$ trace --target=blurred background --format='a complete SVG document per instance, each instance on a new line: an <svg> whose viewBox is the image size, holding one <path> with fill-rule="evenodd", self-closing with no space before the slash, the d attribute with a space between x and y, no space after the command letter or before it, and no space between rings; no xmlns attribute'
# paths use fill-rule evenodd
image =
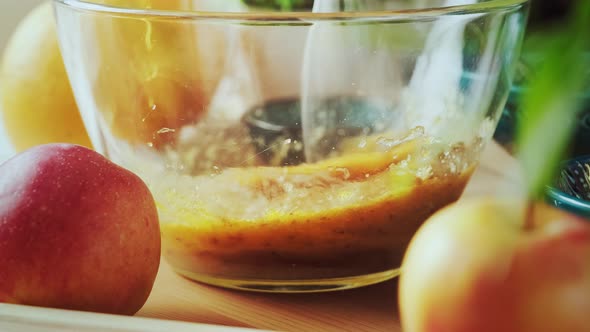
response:
<svg viewBox="0 0 590 332"><path fill-rule="evenodd" d="M559 22L572 4L572 0L533 0L531 14L529 22L529 33L536 31L543 30ZM0 0L0 50L4 50L6 43L19 21L34 7L45 0ZM14 153L6 137L3 122L0 116L0 161L5 159L9 156Z"/></svg>
<svg viewBox="0 0 590 332"><path fill-rule="evenodd" d="M532 0L531 14L530 19L530 23L529 27L536 29L541 28L549 24L555 23L564 17L570 7L572 6L573 2L572 0Z"/></svg>
<svg viewBox="0 0 590 332"><path fill-rule="evenodd" d="M24 16L29 11L35 6L41 3L43 0L26 0L8 1L4 0L0 2L0 48L3 49L6 42L16 25Z"/></svg>
<svg viewBox="0 0 590 332"><path fill-rule="evenodd" d="M5 44L18 23L26 14L29 11L35 6L41 3L43 0L2 0L0 3L0 50L4 50ZM5 134L3 122L0 116L0 161L5 159L13 153L13 150L8 141Z"/></svg>

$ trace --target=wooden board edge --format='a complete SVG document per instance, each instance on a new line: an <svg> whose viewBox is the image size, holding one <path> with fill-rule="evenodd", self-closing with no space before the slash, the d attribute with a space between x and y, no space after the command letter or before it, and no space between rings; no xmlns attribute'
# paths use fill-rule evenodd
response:
<svg viewBox="0 0 590 332"><path fill-rule="evenodd" d="M65 332L76 331L83 332L87 331L130 332L156 332L164 331L187 332L191 331L208 332L260 332L260 330L194 323L174 321L151 318L124 316L66 310L0 303L0 331L5 332L19 331L36 332Z"/></svg>

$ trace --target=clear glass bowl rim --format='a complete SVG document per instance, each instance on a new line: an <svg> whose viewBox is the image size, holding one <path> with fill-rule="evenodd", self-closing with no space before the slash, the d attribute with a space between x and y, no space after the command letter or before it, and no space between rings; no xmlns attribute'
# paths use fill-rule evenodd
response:
<svg viewBox="0 0 590 332"><path fill-rule="evenodd" d="M308 21L347 21L360 19L365 20L369 19L380 20L408 21L430 19L441 16L456 15L487 14L491 13L516 11L528 4L531 0L490 0L478 3L463 5L456 5L443 7L412 9L408 10L349 12L319 13L303 12L280 12L274 11L246 12L183 11L143 9L105 5L82 0L53 0L54 4L67 7L73 10L110 16L143 18L183 20L187 19L200 20L261 21L295 22Z"/></svg>

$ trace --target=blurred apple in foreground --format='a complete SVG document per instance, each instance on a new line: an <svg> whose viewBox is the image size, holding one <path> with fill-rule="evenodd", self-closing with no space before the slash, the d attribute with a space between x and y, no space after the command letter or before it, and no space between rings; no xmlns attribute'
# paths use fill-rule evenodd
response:
<svg viewBox="0 0 590 332"><path fill-rule="evenodd" d="M542 204L535 204L524 228L525 209L517 203L490 198L461 202L442 210L430 218L413 238L403 263L399 294L402 325L405 332L498 332L590 331L590 230L590 223L567 213Z"/></svg>
<svg viewBox="0 0 590 332"><path fill-rule="evenodd" d="M143 306L152 288L160 261L160 237L157 213L154 201L145 184L134 174L116 165L97 153L81 146L65 144L49 144L30 149L0 165L0 302L119 314L134 314Z"/></svg>

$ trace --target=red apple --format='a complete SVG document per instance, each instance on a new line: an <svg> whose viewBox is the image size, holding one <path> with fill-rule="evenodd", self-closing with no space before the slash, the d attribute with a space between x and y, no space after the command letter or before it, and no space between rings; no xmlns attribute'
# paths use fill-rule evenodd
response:
<svg viewBox="0 0 590 332"><path fill-rule="evenodd" d="M119 314L133 314L141 308L151 291L160 262L160 237L157 213L154 201L147 187L138 176L116 165L97 153L81 146L64 144L48 144L30 149L0 165L0 301L21 304Z"/></svg>
<svg viewBox="0 0 590 332"><path fill-rule="evenodd" d="M490 198L460 202L442 210L431 217L415 235L404 258L399 285L399 300L402 325L405 332L521 332L590 331L590 223L580 218L540 203L535 205L526 228L523 204Z"/></svg>

